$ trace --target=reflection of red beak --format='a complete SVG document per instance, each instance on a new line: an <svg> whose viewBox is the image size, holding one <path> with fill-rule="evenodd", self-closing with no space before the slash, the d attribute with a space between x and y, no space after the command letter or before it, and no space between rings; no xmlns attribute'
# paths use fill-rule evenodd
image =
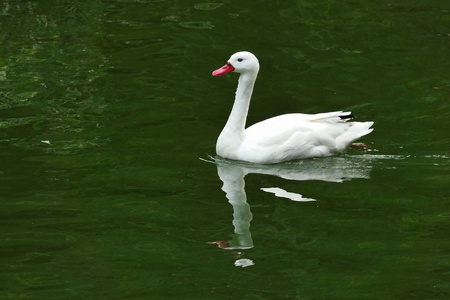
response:
<svg viewBox="0 0 450 300"><path fill-rule="evenodd" d="M231 65L232 64L228 62L227 64L220 68L212 72L212 75L215 76L220 76L227 73L234 71L236 69Z"/></svg>
<svg viewBox="0 0 450 300"><path fill-rule="evenodd" d="M218 245L219 248L225 248L229 247L229 242L227 241L216 241L212 242L208 242L208 244L214 244Z"/></svg>

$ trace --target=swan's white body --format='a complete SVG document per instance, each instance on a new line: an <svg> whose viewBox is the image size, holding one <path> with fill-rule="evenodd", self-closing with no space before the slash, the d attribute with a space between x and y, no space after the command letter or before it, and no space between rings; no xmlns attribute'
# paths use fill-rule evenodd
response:
<svg viewBox="0 0 450 300"><path fill-rule="evenodd" d="M213 75L218 76L233 71L240 73L239 81L234 104L230 116L217 141L216 151L219 156L230 159L262 164L277 163L285 161L305 158L330 156L344 150L348 145L359 138L372 132L373 122L346 122L351 117L350 113L341 111L315 114L304 114L296 113L277 116L255 124L245 130L245 125L254 84L259 70L259 63L256 57L247 51L233 54L225 66L213 72Z"/></svg>

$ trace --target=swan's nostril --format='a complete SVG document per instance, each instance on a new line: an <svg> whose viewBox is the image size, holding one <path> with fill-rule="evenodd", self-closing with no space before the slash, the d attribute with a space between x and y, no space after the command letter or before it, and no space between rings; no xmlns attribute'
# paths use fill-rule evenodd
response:
<svg viewBox="0 0 450 300"><path fill-rule="evenodd" d="M219 76L233 71L236 69L229 63L228 63L222 67L218 69L213 72L213 76Z"/></svg>

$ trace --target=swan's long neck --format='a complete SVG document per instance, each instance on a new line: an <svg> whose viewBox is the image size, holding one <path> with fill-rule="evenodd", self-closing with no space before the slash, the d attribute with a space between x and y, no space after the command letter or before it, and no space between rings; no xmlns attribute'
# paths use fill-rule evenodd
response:
<svg viewBox="0 0 450 300"><path fill-rule="evenodd" d="M236 139L242 140L244 133L247 115L249 109L250 101L253 89L257 76L257 72L247 72L241 74L239 78L238 85L236 92L235 99L232 110L229 117L227 122L221 134L231 135Z"/></svg>

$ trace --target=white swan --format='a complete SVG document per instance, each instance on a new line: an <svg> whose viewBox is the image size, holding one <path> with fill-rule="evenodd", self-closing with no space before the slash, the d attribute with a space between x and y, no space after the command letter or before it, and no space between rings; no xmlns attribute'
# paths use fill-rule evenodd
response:
<svg viewBox="0 0 450 300"><path fill-rule="evenodd" d="M225 66L211 73L216 77L233 71L241 74L240 75L234 103L230 116L217 141L216 152L219 156L230 159L262 164L269 164L298 159L330 156L343 150L351 143L359 138L372 132L373 122L346 122L354 117L351 113L342 111L314 114L302 114L298 113L282 115L268 119L253 125L245 130L245 125L254 84L259 70L259 61L252 53L243 51L233 54Z"/></svg>

